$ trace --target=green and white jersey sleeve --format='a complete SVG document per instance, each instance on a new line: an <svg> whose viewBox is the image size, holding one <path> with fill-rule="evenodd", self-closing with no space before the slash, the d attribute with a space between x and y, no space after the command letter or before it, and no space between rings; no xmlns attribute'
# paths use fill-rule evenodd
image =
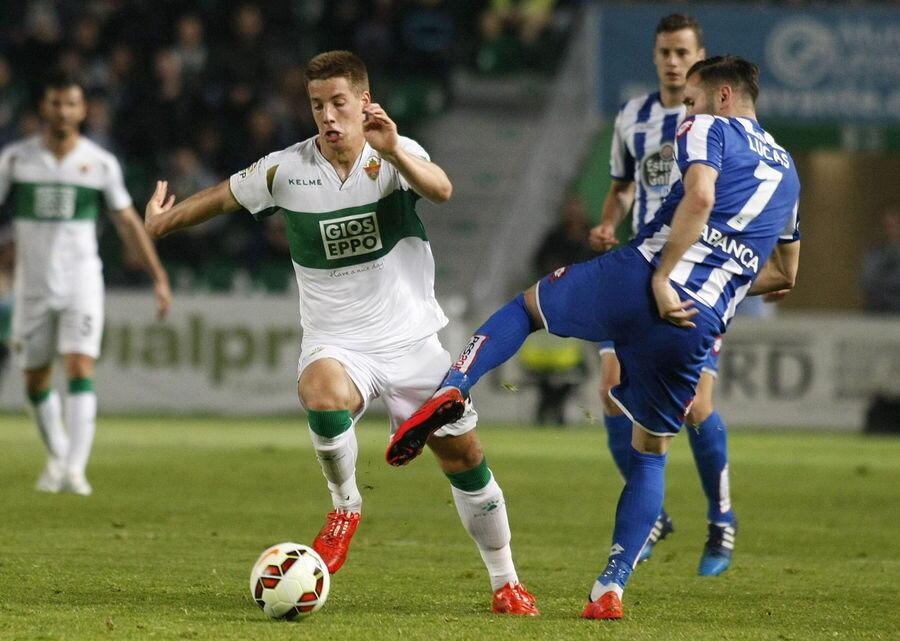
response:
<svg viewBox="0 0 900 641"><path fill-rule="evenodd" d="M101 209L119 210L131 205L132 201L124 185L121 167L115 157L91 141L82 137L71 152L60 160L46 147L39 136L8 145L0 155L0 200L10 201L16 231L17 255L16 281L18 290L32 296L50 295L64 298L79 288L82 281L88 281L94 287L102 269L98 255L95 223Z"/></svg>
<svg viewBox="0 0 900 641"><path fill-rule="evenodd" d="M233 196L258 219L276 213L285 217L291 255L300 293L300 311L305 343L313 341L364 351L381 351L405 345L431 335L448 322L434 296L434 260L424 228L414 209L418 196L396 169L367 144L344 182L318 149L315 137L268 155L230 178ZM412 139L401 137L401 144L406 152L427 160L429 154Z"/></svg>

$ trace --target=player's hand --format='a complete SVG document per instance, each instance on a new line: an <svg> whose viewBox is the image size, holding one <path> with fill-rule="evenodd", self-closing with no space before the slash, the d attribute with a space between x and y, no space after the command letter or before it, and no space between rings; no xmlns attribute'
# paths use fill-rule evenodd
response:
<svg viewBox="0 0 900 641"><path fill-rule="evenodd" d="M396 124L390 119L384 109L377 103L370 103L363 108L364 120L363 127L364 135L370 146L384 157L392 155L399 146L399 136Z"/></svg>
<svg viewBox="0 0 900 641"><path fill-rule="evenodd" d="M154 283L154 294L157 310L157 316L158 320L163 320L170 310L172 301L172 295L170 286L167 280L162 280Z"/></svg>
<svg viewBox="0 0 900 641"><path fill-rule="evenodd" d="M589 236L589 243L593 250L600 252L605 252L609 250L619 242L615 234L615 228L611 225L601 223L591 229Z"/></svg>
<svg viewBox="0 0 900 641"><path fill-rule="evenodd" d="M777 302L785 299L791 291L790 289L783 289L781 290L774 291L763 295L763 300L766 302Z"/></svg>
<svg viewBox="0 0 900 641"><path fill-rule="evenodd" d="M175 195L173 194L166 198L168 185L167 181L157 181L155 191L151 196L145 208L145 218L144 220L145 226L150 232L151 221L168 211L174 206L175 200Z"/></svg>
<svg viewBox="0 0 900 641"><path fill-rule="evenodd" d="M686 328L693 328L697 326L690 320L699 313L698 309L691 307L695 304L693 300L682 301L668 279L654 276L651 281L652 289L659 313L661 318L679 327Z"/></svg>

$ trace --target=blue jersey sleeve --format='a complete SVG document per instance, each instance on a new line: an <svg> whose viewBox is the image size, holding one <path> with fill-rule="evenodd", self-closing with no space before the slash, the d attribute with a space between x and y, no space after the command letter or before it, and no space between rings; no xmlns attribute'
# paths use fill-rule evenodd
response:
<svg viewBox="0 0 900 641"><path fill-rule="evenodd" d="M678 129L676 137L677 143L676 149L677 161L681 174L685 175L688 167L692 164L698 163L707 165L712 167L721 173L724 144L724 135L721 124L714 116L704 115L695 115L687 118Z"/></svg>

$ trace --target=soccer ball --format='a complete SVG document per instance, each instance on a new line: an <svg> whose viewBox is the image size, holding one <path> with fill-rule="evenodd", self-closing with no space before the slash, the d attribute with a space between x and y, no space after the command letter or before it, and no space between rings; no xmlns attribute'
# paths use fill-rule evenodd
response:
<svg viewBox="0 0 900 641"><path fill-rule="evenodd" d="M325 563L313 549L302 544L286 542L272 546L263 552L252 567L249 584L251 596L268 617L275 619L293 619L307 616L319 610L324 604L328 596L330 584L330 575Z"/></svg>

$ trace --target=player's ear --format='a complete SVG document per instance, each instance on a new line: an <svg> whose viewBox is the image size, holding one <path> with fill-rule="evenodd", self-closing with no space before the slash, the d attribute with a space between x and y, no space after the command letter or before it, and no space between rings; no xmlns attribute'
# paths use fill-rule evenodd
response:
<svg viewBox="0 0 900 641"><path fill-rule="evenodd" d="M718 91L718 97L721 105L723 105L731 103L734 95L733 88L729 85L725 84L720 87Z"/></svg>
<svg viewBox="0 0 900 641"><path fill-rule="evenodd" d="M363 107L366 106L372 102L372 98L370 93L368 90L364 90L361 94L360 97Z"/></svg>

